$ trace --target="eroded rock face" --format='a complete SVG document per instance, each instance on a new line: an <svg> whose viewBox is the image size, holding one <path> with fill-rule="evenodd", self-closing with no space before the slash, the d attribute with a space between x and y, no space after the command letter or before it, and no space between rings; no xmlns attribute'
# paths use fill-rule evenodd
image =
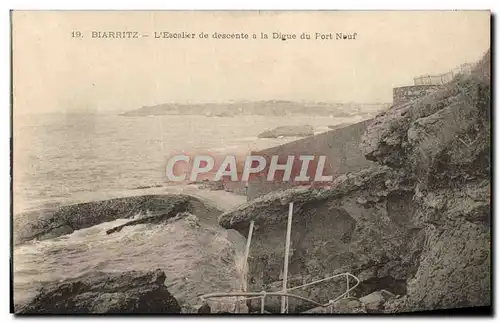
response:
<svg viewBox="0 0 500 323"><path fill-rule="evenodd" d="M407 281L407 296L391 305L390 311L407 311L490 305L490 273L491 269L490 246L490 127L490 57L489 51L469 76L461 76L446 87L416 102L394 107L379 117L368 128L363 139L362 146L368 159L414 174L415 184L413 199L416 209L412 222L419 226L423 226L426 238L418 268L413 278Z"/></svg>
<svg viewBox="0 0 500 323"><path fill-rule="evenodd" d="M268 194L234 210L221 215L219 222L223 227L236 229L246 237L250 220L255 220L256 226L253 237L249 260L248 291L281 290L286 224L289 202L294 202L294 209L289 269L289 288L340 273L350 272L360 277L361 284L353 293L363 295L382 288L398 293L405 292L405 282L417 269L418 257L423 244L422 230L411 222L414 209L411 199L411 188L403 175L392 171L387 167L374 167L360 172L339 177L329 188L307 189L299 188ZM292 292L324 304L346 291L346 278L339 278L302 289L297 289ZM311 304L289 299L290 312L299 312L311 308ZM266 301L266 310L273 312L279 311L280 299ZM257 302L249 303L251 309L258 306Z"/></svg>
<svg viewBox="0 0 500 323"><path fill-rule="evenodd" d="M489 176L490 162L490 130L491 126L490 113L490 60L488 52L470 76L460 76L441 90L435 92L417 101L395 106L377 116L367 129L362 139L361 146L367 159L396 168L402 168L420 177L419 182L432 186L448 186L448 180L467 181L480 177L484 178Z"/></svg>
<svg viewBox="0 0 500 323"><path fill-rule="evenodd" d="M419 310L490 305L491 258L490 241L490 190L489 179L479 182L473 181L465 184L460 188L435 190L419 194L416 199L421 205L417 219L423 223L427 237L418 270L414 278L408 282L408 299L402 310Z"/></svg>
<svg viewBox="0 0 500 323"><path fill-rule="evenodd" d="M256 223L249 260L249 291L281 290L282 275L288 204L294 201L294 216L289 273L289 288L339 273L349 271L362 281L352 294L359 298L381 289L403 297L387 301L387 311L397 312L490 305L490 273L491 269L490 240L490 62L489 51L469 76L460 76L443 88L419 100L395 106L376 117L368 127L361 144L365 157L382 165L338 177L329 187L317 189L296 188L267 194L220 216L219 222L223 227L235 229L246 236L251 219ZM296 294L324 303L345 291L346 281L336 281L312 286ZM309 308L303 303L289 301L291 312L303 311ZM269 303L267 310L276 312L279 308L279 300Z"/></svg>
<svg viewBox="0 0 500 323"><path fill-rule="evenodd" d="M60 282L55 282L48 284L42 288L37 296L27 304L20 306L16 310L16 314L74 314L97 313L132 313L136 314L145 313L180 313L181 309L178 302L169 292L164 284L166 277L164 272L160 270L155 270L148 272L133 271L122 273L112 273L96 272Z"/></svg>

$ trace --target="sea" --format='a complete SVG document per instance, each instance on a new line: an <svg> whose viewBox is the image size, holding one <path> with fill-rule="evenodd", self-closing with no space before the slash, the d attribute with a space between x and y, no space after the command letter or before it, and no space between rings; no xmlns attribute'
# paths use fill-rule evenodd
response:
<svg viewBox="0 0 500 323"><path fill-rule="evenodd" d="M141 194L141 188L152 188L160 192L169 185L165 180L165 165L169 156L178 152L195 153L202 151L217 154L240 154L273 146L297 139L292 137L266 139L256 137L261 133L279 126L311 124L317 133L327 131L329 125L358 122L364 119L359 116L342 118L311 116L258 116L216 117L189 115L139 116L133 117L110 113L93 114L75 113L71 114L45 114L16 116L13 122L13 216L23 212L72 203ZM241 261L244 242L226 230L208 229L198 232L182 221L159 225L139 225L127 227L119 233L106 235L104 231L129 220L118 219L53 239L27 242L13 247L14 303L23 303L35 295L38 288L45 282L61 280L78 276L93 271L113 271L164 269L167 275L167 288L180 300L193 300L193 296L206 292L217 292L221 288L244 289L244 275L229 262ZM219 203L229 202L221 195Z"/></svg>

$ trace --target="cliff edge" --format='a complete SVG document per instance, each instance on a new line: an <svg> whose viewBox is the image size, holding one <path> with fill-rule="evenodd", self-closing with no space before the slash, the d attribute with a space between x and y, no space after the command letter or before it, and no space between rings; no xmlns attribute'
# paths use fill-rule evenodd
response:
<svg viewBox="0 0 500 323"><path fill-rule="evenodd" d="M389 311L415 310L490 305L491 238L490 233L491 204L490 199L491 158L490 50L475 67L470 75L457 77L444 88L421 99L397 106L378 116L373 124L369 126L362 141L365 156L369 159L412 175L414 184L413 200L417 208L411 222L424 228L426 238L417 272L412 279L407 281L407 296L392 307Z"/></svg>
<svg viewBox="0 0 500 323"><path fill-rule="evenodd" d="M280 192L272 192L222 214L218 219L221 226L238 230L246 237L250 221L254 219L256 224L249 258L248 291L277 290L281 287L288 202L294 202L294 208L289 271L289 288L338 273L349 271L362 281L351 296L361 297L382 289L401 296L385 304L385 312L401 312L490 305L491 238L490 233L490 134L490 55L489 50L469 76L461 75L442 88L420 99L394 106L374 118L361 139L361 148L366 158L380 165L337 177L328 187L312 189L294 188ZM293 291L298 294L323 303L345 291L345 282L331 282ZM307 304L289 302L290 313L307 310ZM268 311L279 311L279 300L266 306Z"/></svg>

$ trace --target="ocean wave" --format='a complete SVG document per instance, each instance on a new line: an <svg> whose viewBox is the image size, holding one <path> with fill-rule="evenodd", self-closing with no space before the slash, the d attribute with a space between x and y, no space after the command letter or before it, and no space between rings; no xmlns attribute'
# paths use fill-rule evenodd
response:
<svg viewBox="0 0 500 323"><path fill-rule="evenodd" d="M106 229L125 223L122 219L100 224L68 235L68 239L54 239L27 243L14 249L15 301L19 302L33 296L40 284L35 282L50 281L73 277L92 271L112 271L147 270L156 267L160 268L166 272L169 289L178 300L187 303L196 303L200 293L224 290L242 290L245 285L241 271L241 254L244 249L244 237L231 235L225 230L206 225L194 226L185 219L181 219L156 226L141 225L129 227L112 235L106 235Z"/></svg>

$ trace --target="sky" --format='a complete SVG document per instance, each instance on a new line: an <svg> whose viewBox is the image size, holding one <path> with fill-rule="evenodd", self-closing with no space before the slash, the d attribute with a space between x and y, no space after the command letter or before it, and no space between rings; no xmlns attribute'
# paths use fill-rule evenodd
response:
<svg viewBox="0 0 500 323"><path fill-rule="evenodd" d="M81 11L15 11L12 15L14 114L58 112L95 112L136 109L144 106L164 103L213 102L275 100L338 102L392 102L392 87L410 85L416 75L444 73L462 63L478 61L490 46L490 11L387 11L253 12ZM91 38L92 32L129 31L149 36L136 39ZM208 33L209 39L157 39L154 32ZM269 34L276 32L299 35L304 32L311 33L312 40L288 40L260 39L261 32ZM313 40L316 32L324 34L334 33L357 33L355 40ZM211 39L213 32L226 33L249 33L249 40ZM72 32L81 32L82 37L72 37ZM258 39L251 39L254 32Z"/></svg>

